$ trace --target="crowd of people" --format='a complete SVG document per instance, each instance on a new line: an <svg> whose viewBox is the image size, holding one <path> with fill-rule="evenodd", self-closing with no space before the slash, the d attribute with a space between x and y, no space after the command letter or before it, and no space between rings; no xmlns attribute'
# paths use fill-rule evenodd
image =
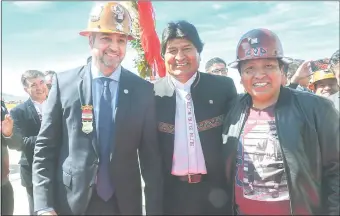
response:
<svg viewBox="0 0 340 216"><path fill-rule="evenodd" d="M125 56L128 41L133 39L129 11L118 2L104 2L96 13L91 13L87 28L79 34L88 37L91 55L82 66L60 73L29 70L23 73L21 82L30 99L8 111L2 100L1 138L2 142L2 215L13 215L13 189L8 178L9 171L8 148L21 151L20 167L21 183L26 188L30 215L143 215L141 175L144 181L145 211L148 215L339 215L339 49L328 59L308 61L288 58L277 35L269 29L252 29L241 37L236 47L236 59L228 65L223 59L215 57L206 63L204 72L199 72L203 43L195 26L187 21L169 22L162 34L161 51L167 75L153 83L146 81L120 65ZM228 66L238 70L245 93L238 94L233 81L228 75Z"/></svg>

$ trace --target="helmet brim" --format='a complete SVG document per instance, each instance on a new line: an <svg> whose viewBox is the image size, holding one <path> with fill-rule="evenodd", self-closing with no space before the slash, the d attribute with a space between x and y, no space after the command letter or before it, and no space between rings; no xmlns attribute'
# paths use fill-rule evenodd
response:
<svg viewBox="0 0 340 216"><path fill-rule="evenodd" d="M269 57L259 57L257 58L252 58L241 60L236 60L228 64L229 67L232 68L237 69L239 64L239 62L247 60L258 59L265 59ZM284 64L288 64L292 63L293 59L288 57L274 57L272 58L280 59Z"/></svg>
<svg viewBox="0 0 340 216"><path fill-rule="evenodd" d="M83 36L87 36L86 37L90 35L90 33L114 33L118 34L127 35L129 41L130 40L135 40L134 36L130 35L128 35L123 32L108 30L102 30L102 29L97 31L91 30L84 30L80 32L79 31L79 35Z"/></svg>

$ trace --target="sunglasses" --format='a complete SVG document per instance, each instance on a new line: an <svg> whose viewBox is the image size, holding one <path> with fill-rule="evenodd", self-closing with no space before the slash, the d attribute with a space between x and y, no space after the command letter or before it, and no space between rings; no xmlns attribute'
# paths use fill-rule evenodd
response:
<svg viewBox="0 0 340 216"><path fill-rule="evenodd" d="M227 73L227 69L225 68L221 68L219 69L215 69L211 71L211 73L216 74L220 74Z"/></svg>

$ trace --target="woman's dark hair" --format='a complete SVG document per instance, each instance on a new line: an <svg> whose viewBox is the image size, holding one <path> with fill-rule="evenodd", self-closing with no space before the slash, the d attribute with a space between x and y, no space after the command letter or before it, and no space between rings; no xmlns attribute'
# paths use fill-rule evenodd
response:
<svg viewBox="0 0 340 216"><path fill-rule="evenodd" d="M166 50L166 48L167 44L170 40L178 38L183 38L188 40L191 41L196 48L199 54L202 52L203 48L203 44L194 25L186 21L180 21L176 22L170 22L164 30L162 34L161 53L161 54L163 58Z"/></svg>

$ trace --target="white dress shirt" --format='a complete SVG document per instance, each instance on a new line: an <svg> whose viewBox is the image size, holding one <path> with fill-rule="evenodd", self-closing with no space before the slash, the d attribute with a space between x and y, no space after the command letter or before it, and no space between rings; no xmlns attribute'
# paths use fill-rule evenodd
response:
<svg viewBox="0 0 340 216"><path fill-rule="evenodd" d="M194 112L194 108L193 103L191 98L190 89L197 75L196 73L194 76L189 79L185 84L181 83L171 76L170 78L175 88L176 92L176 103L175 126L174 151L172 169L172 175L181 176L192 174L207 174L204 157L198 132L197 125Z"/></svg>
<svg viewBox="0 0 340 216"><path fill-rule="evenodd" d="M42 116L43 106L46 100L41 103L40 103L36 101L34 101L31 97L31 101L32 101L37 112L40 119L41 121Z"/></svg>

